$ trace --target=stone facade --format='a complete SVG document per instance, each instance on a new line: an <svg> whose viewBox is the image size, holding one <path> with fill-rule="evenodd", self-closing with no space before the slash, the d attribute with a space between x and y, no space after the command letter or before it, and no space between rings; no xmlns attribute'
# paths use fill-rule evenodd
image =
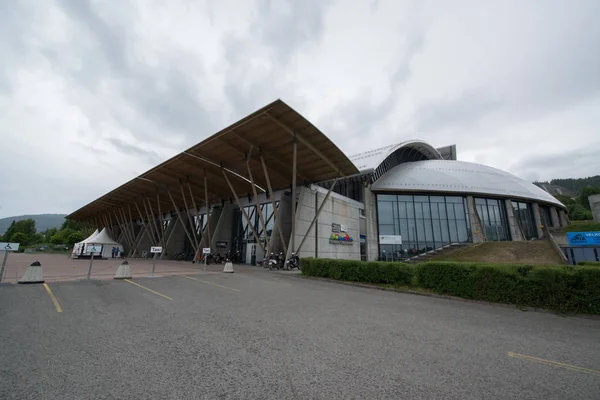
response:
<svg viewBox="0 0 600 400"><path fill-rule="evenodd" d="M322 210L317 221L309 231L308 229L327 193L327 190L312 184L309 188L305 187L299 188L299 201L296 216L296 227L295 242L297 249L306 234L306 238L300 250L300 257L310 257L360 260L360 209L364 208L363 204L333 193L329 197ZM333 232L334 225L345 228L346 232L339 232L339 234L348 234L353 240L352 242L334 241L329 240Z"/></svg>
<svg viewBox="0 0 600 400"><path fill-rule="evenodd" d="M588 199L592 212L594 221L600 221L600 194L595 194L597 195L592 195L588 197Z"/></svg>
<svg viewBox="0 0 600 400"><path fill-rule="evenodd" d="M539 207L538 203L533 203L533 209L534 221L536 228L537 237L539 238L543 238L544 236L544 232L542 228L542 221Z"/></svg>
<svg viewBox="0 0 600 400"><path fill-rule="evenodd" d="M505 199L505 205L509 227L511 237L513 241L520 241L524 240L522 232L515 217L514 212L512 205L512 201L509 199Z"/></svg>
<svg viewBox="0 0 600 400"><path fill-rule="evenodd" d="M467 204L470 227L472 238L473 243L478 243L486 241L485 235L483 231L477 215L473 196L467 196Z"/></svg>

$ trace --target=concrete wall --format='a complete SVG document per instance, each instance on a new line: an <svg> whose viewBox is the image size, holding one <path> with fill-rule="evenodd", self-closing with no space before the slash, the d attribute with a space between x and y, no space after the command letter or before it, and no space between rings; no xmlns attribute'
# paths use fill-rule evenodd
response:
<svg viewBox="0 0 600 400"><path fill-rule="evenodd" d="M517 220L514 214L514 211L512 205L512 201L509 199L505 199L505 206L507 214L507 217L509 225L510 234L513 241L520 241L524 240L522 232Z"/></svg>
<svg viewBox="0 0 600 400"><path fill-rule="evenodd" d="M561 227L567 226L569 224L569 220L567 216L565 211L561 209L560 211L559 209L559 218L561 223Z"/></svg>
<svg viewBox="0 0 600 400"><path fill-rule="evenodd" d="M344 197L335 193L331 194L324 206L316 224L309 232L308 228L316 213L315 196L317 196L319 207L326 196L327 190L313 184L309 188L301 187L299 191L299 202L296 217L296 229L295 242L298 247L304 236L307 236L300 252L300 257L311 257L360 260L360 235L359 230L360 222L359 209L365 208L363 204ZM349 244L330 243L333 223L347 226L347 234L353 238L353 242ZM317 232L315 238L315 227Z"/></svg>
<svg viewBox="0 0 600 400"><path fill-rule="evenodd" d="M595 194L597 195L592 195L588 197L588 199L591 209L593 216L594 221L600 221L600 194Z"/></svg>
<svg viewBox="0 0 600 400"><path fill-rule="evenodd" d="M486 241L485 235L482 227L480 223L479 224L479 219L477 215L473 196L467 196L467 204L470 226L471 231L472 235L472 239L473 243L478 243Z"/></svg>
<svg viewBox="0 0 600 400"><path fill-rule="evenodd" d="M182 253L184 250L184 245L186 240L187 240L184 228L183 229L182 222L187 223L186 219L178 221L179 217L172 217L170 223L166 233L167 239L164 240L166 241L169 237L170 234L170 240L165 250L165 256L169 257L173 256L178 253Z"/></svg>
<svg viewBox="0 0 600 400"><path fill-rule="evenodd" d="M366 242L365 244L367 261L374 261L378 260L379 244L378 239L377 212L377 206L376 195L371 190L370 185L364 188L364 201L365 219L364 217Z"/></svg>
<svg viewBox="0 0 600 400"><path fill-rule="evenodd" d="M214 252L218 252L224 254L229 251L233 251L232 242L234 210L237 209L237 205L226 203L222 209L217 223L215 227L213 236L211 238L211 248ZM227 241L227 248L216 248L216 241ZM212 219L210 223L213 223Z"/></svg>
<svg viewBox="0 0 600 400"><path fill-rule="evenodd" d="M545 236L542 227L542 221L540 212L539 205L538 203L533 203L533 208L534 222L536 226L537 237L539 238L543 238Z"/></svg>
<svg viewBox="0 0 600 400"><path fill-rule="evenodd" d="M554 228L558 228L562 226L559 217L558 212L556 208L557 207L550 207L550 214L553 227Z"/></svg>

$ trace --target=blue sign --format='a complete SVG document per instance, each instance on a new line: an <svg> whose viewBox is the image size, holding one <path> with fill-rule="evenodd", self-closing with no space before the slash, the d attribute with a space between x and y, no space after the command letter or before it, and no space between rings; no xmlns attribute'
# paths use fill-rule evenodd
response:
<svg viewBox="0 0 600 400"><path fill-rule="evenodd" d="M570 246L600 246L600 232L568 232L567 235L568 241Z"/></svg>

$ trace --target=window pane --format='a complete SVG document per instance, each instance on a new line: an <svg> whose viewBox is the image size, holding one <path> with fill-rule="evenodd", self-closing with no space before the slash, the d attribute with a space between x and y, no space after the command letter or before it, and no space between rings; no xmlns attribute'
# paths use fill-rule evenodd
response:
<svg viewBox="0 0 600 400"><path fill-rule="evenodd" d="M454 220L450 220L448 221L449 223L450 239L451 243L454 243L459 242L458 237L456 221Z"/></svg>
<svg viewBox="0 0 600 400"><path fill-rule="evenodd" d="M414 218L415 214L414 210L413 206L414 207L413 203L406 203L407 211L407 217L410 218Z"/></svg>
<svg viewBox="0 0 600 400"><path fill-rule="evenodd" d="M468 242L468 232L467 228L466 221L457 221L458 237L458 242L462 243L467 242Z"/></svg>
<svg viewBox="0 0 600 400"><path fill-rule="evenodd" d="M414 196L414 201L417 202L428 202L428 196Z"/></svg>
<svg viewBox="0 0 600 400"><path fill-rule="evenodd" d="M423 214L423 218L427 219L431 218L430 211L430 205L427 203L422 203Z"/></svg>
<svg viewBox="0 0 600 400"><path fill-rule="evenodd" d="M398 204L399 218L407 218L406 203L404 202L399 202Z"/></svg>
<svg viewBox="0 0 600 400"><path fill-rule="evenodd" d="M449 203L462 203L462 197L448 196L446 196L446 202Z"/></svg>
<svg viewBox="0 0 600 400"><path fill-rule="evenodd" d="M378 194L377 196L377 200L380 201L396 201L396 196L394 195L384 195Z"/></svg>
<svg viewBox="0 0 600 400"><path fill-rule="evenodd" d="M454 204L450 203L448 203L447 206L448 219L455 219L454 206Z"/></svg>
<svg viewBox="0 0 600 400"><path fill-rule="evenodd" d="M384 225L380 224L379 229L379 233L382 235L395 235L394 225Z"/></svg>
<svg viewBox="0 0 600 400"><path fill-rule="evenodd" d="M412 202L413 200L411 195L398 195L397 198L398 200L396 201Z"/></svg>
<svg viewBox="0 0 600 400"><path fill-rule="evenodd" d="M454 204L455 216L456 219L464 220L466 218L465 213L465 211L462 202L460 203Z"/></svg>
<svg viewBox="0 0 600 400"><path fill-rule="evenodd" d="M434 203L443 203L444 201L444 196L430 196L430 202Z"/></svg>
<svg viewBox="0 0 600 400"><path fill-rule="evenodd" d="M435 219L439 218L440 216L438 211L438 207L439 203L432 203L431 206L431 217ZM443 204L442 205L443 207Z"/></svg>
<svg viewBox="0 0 600 400"><path fill-rule="evenodd" d="M415 212L415 217L418 218L423 218L423 216L422 203L416 202L415 204L414 202Z"/></svg>
<svg viewBox="0 0 600 400"><path fill-rule="evenodd" d="M378 202L378 214L379 222L385 224L389 224L393 223L393 210L392 212L393 203L391 202Z"/></svg>

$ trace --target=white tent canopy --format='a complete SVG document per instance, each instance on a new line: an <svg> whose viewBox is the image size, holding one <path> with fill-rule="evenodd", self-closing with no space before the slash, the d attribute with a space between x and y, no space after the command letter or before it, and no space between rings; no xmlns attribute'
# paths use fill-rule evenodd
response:
<svg viewBox="0 0 600 400"><path fill-rule="evenodd" d="M87 242L93 238L97 235L99 234L99 232L97 228L92 235L91 235L87 238L83 240L84 241L77 243L80 244L78 243L83 243Z"/></svg>
<svg viewBox="0 0 600 400"><path fill-rule="evenodd" d="M96 248L95 256L103 257L105 258L112 257L113 253L113 249L118 249L120 255L124 251L123 246L112 239L104 227L99 233L97 231L89 237L83 241L78 243L74 246L72 256L88 255L93 248Z"/></svg>

